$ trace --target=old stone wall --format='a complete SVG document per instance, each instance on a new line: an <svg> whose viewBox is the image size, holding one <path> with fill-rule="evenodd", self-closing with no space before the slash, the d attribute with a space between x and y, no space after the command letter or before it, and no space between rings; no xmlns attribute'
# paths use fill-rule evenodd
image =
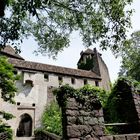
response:
<svg viewBox="0 0 140 140"><path fill-rule="evenodd" d="M140 134L125 134L123 135L118 135L108 136L104 136L100 139L103 140L139 140L140 138ZM92 140L94 140L93 138Z"/></svg>
<svg viewBox="0 0 140 140"><path fill-rule="evenodd" d="M94 105L89 108L89 107L87 108L88 105L86 103L83 105L75 100L74 98L68 98L65 108L63 105L62 109L63 119L62 118L63 126L63 139L70 140L92 140L92 138L100 139L104 134L104 125L103 112L99 105L96 104L94 107Z"/></svg>
<svg viewBox="0 0 140 140"><path fill-rule="evenodd" d="M109 136L105 134L105 128L103 112L100 102L98 102L98 100L95 95L95 98L88 95L87 94L84 103L79 102L79 100L74 97L70 97L66 96L66 100L64 101L65 103L61 106L62 110L62 114L63 134L63 139L66 140L139 140L140 138L140 136L139 131L136 131L132 133L134 134L129 134L113 135L109 135ZM134 102L139 119L140 119L140 95L134 92L135 93L131 93L133 98L132 99ZM138 127L139 125L136 117L136 122L131 122L138 128L135 130L140 130ZM127 112L127 107L126 110Z"/></svg>
<svg viewBox="0 0 140 140"><path fill-rule="evenodd" d="M132 96L133 94L133 98L136 110L138 117L139 121L140 119L140 93L136 94L138 93L133 93Z"/></svg>

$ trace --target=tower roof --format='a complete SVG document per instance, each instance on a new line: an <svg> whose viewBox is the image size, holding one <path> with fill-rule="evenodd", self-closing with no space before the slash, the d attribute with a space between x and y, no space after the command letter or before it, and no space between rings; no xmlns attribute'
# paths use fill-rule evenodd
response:
<svg viewBox="0 0 140 140"><path fill-rule="evenodd" d="M89 49L85 49L87 50L81 52L80 55L87 54L94 54L94 51L93 50L88 48Z"/></svg>
<svg viewBox="0 0 140 140"><path fill-rule="evenodd" d="M24 58L23 58L17 53L16 53L15 49L14 49L10 46L9 45L7 46L3 49L0 51L1 54L3 54L8 57L13 58L24 60Z"/></svg>

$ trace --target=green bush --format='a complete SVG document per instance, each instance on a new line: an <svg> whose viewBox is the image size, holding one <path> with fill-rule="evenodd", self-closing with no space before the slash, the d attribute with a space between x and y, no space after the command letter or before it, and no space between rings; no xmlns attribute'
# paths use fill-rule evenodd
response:
<svg viewBox="0 0 140 140"><path fill-rule="evenodd" d="M57 103L58 102L52 101L54 102L51 102L50 106L47 106L44 112L42 117L42 121L43 129L49 132L54 133L57 135L62 135L62 126L61 115L61 111Z"/></svg>
<svg viewBox="0 0 140 140"><path fill-rule="evenodd" d="M12 140L12 129L4 124L3 122L0 122L0 133L6 132L7 134L7 139L5 140Z"/></svg>

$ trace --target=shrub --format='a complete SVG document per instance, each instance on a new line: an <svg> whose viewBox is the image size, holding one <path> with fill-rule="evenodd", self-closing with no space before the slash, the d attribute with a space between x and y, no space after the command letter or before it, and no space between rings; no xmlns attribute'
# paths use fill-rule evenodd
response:
<svg viewBox="0 0 140 140"><path fill-rule="evenodd" d="M49 132L54 133L57 135L62 135L62 128L61 115L61 111L57 103L58 102L52 101L54 102L51 102L50 106L46 106L46 108L44 112L42 117L42 121L43 129Z"/></svg>

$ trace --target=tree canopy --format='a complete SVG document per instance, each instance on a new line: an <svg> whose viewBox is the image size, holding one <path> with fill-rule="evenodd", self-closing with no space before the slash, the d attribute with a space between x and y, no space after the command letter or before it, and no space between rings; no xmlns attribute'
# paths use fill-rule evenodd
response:
<svg viewBox="0 0 140 140"><path fill-rule="evenodd" d="M117 52L119 48L122 44L122 42L126 37L126 32L127 28L131 26L130 17L132 13L132 9L125 10L128 5L132 3L133 0L106 0L108 1L100 0L54 0L40 0L42 1L34 0L0 0L1 4L0 5L0 43L2 47L7 43L13 42L16 47L18 44L24 37L33 36L38 43L39 47L36 52L43 53L48 53L52 55L55 55L65 47L68 47L69 43L69 38L70 34L74 31L79 31L85 46L90 46L95 43L100 42L100 47L103 49L111 48L115 52Z"/></svg>
<svg viewBox="0 0 140 140"><path fill-rule="evenodd" d="M129 77L136 80L140 82L140 31L137 31L131 34L131 38L125 41L123 46L122 49L122 62L121 69L119 74L122 75Z"/></svg>

